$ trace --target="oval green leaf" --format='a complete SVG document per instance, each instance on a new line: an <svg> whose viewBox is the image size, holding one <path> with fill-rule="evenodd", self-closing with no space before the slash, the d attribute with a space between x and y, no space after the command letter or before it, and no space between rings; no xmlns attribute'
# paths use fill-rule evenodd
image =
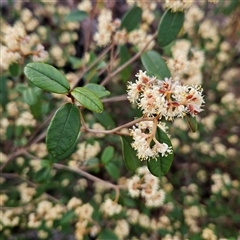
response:
<svg viewBox="0 0 240 240"><path fill-rule="evenodd" d="M38 89L29 88L23 91L23 97L24 103L25 101L28 105L32 106L37 103L39 97L42 91L42 90L38 88Z"/></svg>
<svg viewBox="0 0 240 240"><path fill-rule="evenodd" d="M198 128L198 123L197 125L196 117L190 116L192 115L187 114L185 117L192 132L196 132Z"/></svg>
<svg viewBox="0 0 240 240"><path fill-rule="evenodd" d="M76 141L77 138L78 140L80 128L80 117L79 110L76 105L69 103L67 103L58 109L52 119L47 131L46 142L47 148L49 152L50 153L56 158L60 157L64 154L75 145Z"/></svg>
<svg viewBox="0 0 240 240"><path fill-rule="evenodd" d="M122 136L121 138L122 142L122 146L123 152L124 161L126 165L129 170L135 172L137 168L139 168L141 165L141 161L138 159L136 151L132 148L131 143L133 141L131 137L129 136Z"/></svg>
<svg viewBox="0 0 240 240"><path fill-rule="evenodd" d="M79 22L83 20L88 17L88 14L84 11L80 11L82 10L74 9L76 10L72 10L67 16L66 14L65 21L68 22Z"/></svg>
<svg viewBox="0 0 240 240"><path fill-rule="evenodd" d="M120 45L122 46L119 46L120 65L122 65L126 62L131 58L131 55L128 49L125 45ZM121 76L124 83L126 83L129 79L131 75L132 71L132 65L128 65L128 66L124 68L121 72Z"/></svg>
<svg viewBox="0 0 240 240"><path fill-rule="evenodd" d="M148 168L151 173L155 176L160 178L168 172L172 164L174 155L173 153L163 157L161 155L156 159L150 159L147 163ZM172 147L171 141L170 140L166 133L161 129L157 127L156 138L160 143L165 143L169 146Z"/></svg>
<svg viewBox="0 0 240 240"><path fill-rule="evenodd" d="M115 180L116 180L118 179L120 175L119 168L112 162L108 162L105 166L105 168L110 176Z"/></svg>
<svg viewBox="0 0 240 240"><path fill-rule="evenodd" d="M162 80L167 77L168 79L171 75L170 72L165 61L163 59L160 54L155 51L154 51L151 50L146 52L141 55L141 60L143 65L147 71L151 73L161 77L162 79Z"/></svg>
<svg viewBox="0 0 240 240"><path fill-rule="evenodd" d="M139 7L135 6L129 10L124 16L121 23L121 29L125 28L127 31L128 32L129 32L137 28L141 20L142 14L142 9Z"/></svg>
<svg viewBox="0 0 240 240"><path fill-rule="evenodd" d="M11 64L8 69L9 69L10 74L14 77L18 76L20 73L20 69L21 71L20 66L18 63L15 62Z"/></svg>
<svg viewBox="0 0 240 240"><path fill-rule="evenodd" d="M87 84L83 87L88 89L90 90L98 96L96 97L102 98L107 96L110 95L110 92L105 89L105 87L98 84L92 83L88 83L90 84Z"/></svg>
<svg viewBox="0 0 240 240"><path fill-rule="evenodd" d="M114 153L114 148L111 146L109 146L105 148L101 156L101 160L103 164L107 164L113 157Z"/></svg>
<svg viewBox="0 0 240 240"><path fill-rule="evenodd" d="M70 90L70 86L68 81L62 73L52 66L47 64L38 62L33 62L35 63L30 63L26 65L24 69L24 73L31 83L32 83L36 86L42 89L50 92L62 94L66 93Z"/></svg>
<svg viewBox="0 0 240 240"><path fill-rule="evenodd" d="M106 229L102 229L99 236L99 239L104 240L111 240L109 239L114 240L118 240L118 238L114 232L110 230Z"/></svg>
<svg viewBox="0 0 240 240"><path fill-rule="evenodd" d="M72 90L71 94L81 105L90 110L96 112L102 112L103 108L103 105L101 101L97 95L95 93L88 89L83 87L77 87Z"/></svg>
<svg viewBox="0 0 240 240"><path fill-rule="evenodd" d="M51 167L43 167L38 171L37 171L34 177L35 181L41 183L43 183L49 180L51 171Z"/></svg>
<svg viewBox="0 0 240 240"><path fill-rule="evenodd" d="M8 78L4 76L0 76L0 95L1 103L5 110L5 107L8 102L8 94L9 88L8 90L7 84Z"/></svg>
<svg viewBox="0 0 240 240"><path fill-rule="evenodd" d="M171 12L170 8L169 10L164 13L158 27L158 34L157 36L158 42L162 48L163 47L166 46L174 40L177 36L181 29L183 25L184 19L184 13L182 12Z"/></svg>
<svg viewBox="0 0 240 240"><path fill-rule="evenodd" d="M73 219L75 218L75 215L73 211L68 211L62 215L60 223L62 225L60 226L65 225L69 225L69 224L72 220Z"/></svg>
<svg viewBox="0 0 240 240"><path fill-rule="evenodd" d="M57 156L55 160L59 161L62 160L66 159L71 156L71 154L75 152L77 145L78 144L81 133L79 130L79 133L75 141L69 149L61 155Z"/></svg>

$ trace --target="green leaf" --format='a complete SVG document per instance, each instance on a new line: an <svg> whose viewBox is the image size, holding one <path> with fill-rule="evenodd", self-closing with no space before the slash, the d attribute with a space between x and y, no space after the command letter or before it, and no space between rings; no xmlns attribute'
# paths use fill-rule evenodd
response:
<svg viewBox="0 0 240 240"><path fill-rule="evenodd" d="M124 160L126 165L129 170L135 172L135 170L141 166L141 161L138 159L136 151L132 148L131 143L133 141L131 137L127 136L123 136L121 137L122 143L123 154Z"/></svg>
<svg viewBox="0 0 240 240"><path fill-rule="evenodd" d="M66 14L65 21L68 22L79 22L83 20L88 17L88 15L85 11L77 10L79 9L76 9L72 10L67 16Z"/></svg>
<svg viewBox="0 0 240 240"><path fill-rule="evenodd" d="M55 158L60 157L73 147L76 142L76 138L77 140L79 136L80 126L80 116L78 108L75 104L67 103L64 105L59 109L58 109L52 119L47 131L46 142L47 148L50 154L51 153Z"/></svg>
<svg viewBox="0 0 240 240"><path fill-rule="evenodd" d="M115 180L116 180L118 179L120 175L119 168L112 162L107 162L109 163L105 164L105 167L110 176Z"/></svg>
<svg viewBox="0 0 240 240"><path fill-rule="evenodd" d="M76 149L77 145L78 144L81 133L80 130L78 135L79 136L77 136L75 141L72 145L66 152L61 155L57 156L55 160L58 161L66 159L72 155L72 153L74 153Z"/></svg>
<svg viewBox="0 0 240 240"><path fill-rule="evenodd" d="M34 118L39 119L42 114L42 98L41 93L42 95L42 91L40 88L36 87L33 84L33 88L30 87L24 90L23 91L22 93L23 97L23 101L27 103L30 107L31 113L33 114Z"/></svg>
<svg viewBox="0 0 240 240"><path fill-rule="evenodd" d="M101 160L103 164L106 164L113 158L114 154L114 148L111 146L109 146L105 148L101 156Z"/></svg>
<svg viewBox="0 0 240 240"><path fill-rule="evenodd" d="M83 87L77 87L72 90L71 94L81 105L90 110L96 112L101 112L103 109L103 105L101 101L97 95L95 93L88 89Z"/></svg>
<svg viewBox="0 0 240 240"><path fill-rule="evenodd" d="M131 58L131 53L130 55L128 48L124 45L120 45L122 46L119 46L120 65L122 65L126 62ZM124 68L121 72L121 76L123 80L123 82L127 82L128 81L130 76L131 76L132 71L132 67L133 66L129 65L128 66Z"/></svg>
<svg viewBox="0 0 240 240"><path fill-rule="evenodd" d="M29 86L25 84L18 83L15 88L16 91L22 94L23 94L23 92L27 89L28 89Z"/></svg>
<svg viewBox="0 0 240 240"><path fill-rule="evenodd" d="M37 102L32 105L30 105L30 109L32 114L33 114L34 118L39 119L41 117L42 113L42 103L41 99L42 101L41 97L38 97Z"/></svg>
<svg viewBox="0 0 240 240"><path fill-rule="evenodd" d="M115 123L111 115L106 111L102 111L101 113L94 113L94 115L96 118L101 124L102 125L107 129L110 129L115 127Z"/></svg>
<svg viewBox="0 0 240 240"><path fill-rule="evenodd" d="M36 179L34 180L41 183L43 182L47 182L45 181L49 180L51 169L51 167L44 167L42 168L38 171L36 173L34 177Z"/></svg>
<svg viewBox="0 0 240 240"><path fill-rule="evenodd" d="M46 160L42 159L41 162L41 166L44 167L50 167L52 163L50 160Z"/></svg>
<svg viewBox="0 0 240 240"><path fill-rule="evenodd" d="M14 77L18 76L20 73L20 69L21 71L20 66L18 63L15 62L11 64L8 69L9 69L10 74Z"/></svg>
<svg viewBox="0 0 240 240"><path fill-rule="evenodd" d="M73 211L69 211L65 213L64 213L62 217L61 218L60 225L63 225L68 224L68 226L73 218L74 220L75 215Z"/></svg>
<svg viewBox="0 0 240 240"><path fill-rule="evenodd" d="M129 32L137 28L141 20L142 14L142 9L139 7L135 6L129 10L123 17L121 24L121 29L125 28L127 31L128 32Z"/></svg>
<svg viewBox="0 0 240 240"><path fill-rule="evenodd" d="M1 105L5 108L5 107L8 102L8 94L7 81L7 77L3 76L0 76L0 101Z"/></svg>
<svg viewBox="0 0 240 240"><path fill-rule="evenodd" d="M184 20L184 13L182 12L171 12L170 8L169 10L164 13L158 27L158 34L157 36L158 42L162 48L166 46L170 43L176 38L182 27Z"/></svg>
<svg viewBox="0 0 240 240"><path fill-rule="evenodd" d="M115 234L115 233L107 229L104 229L100 232L99 239L104 240L118 240L118 238Z"/></svg>
<svg viewBox="0 0 240 240"><path fill-rule="evenodd" d="M196 132L198 128L198 123L197 125L196 117L190 116L192 115L187 114L185 117L192 132Z"/></svg>
<svg viewBox="0 0 240 240"><path fill-rule="evenodd" d="M169 78L171 75L166 63L162 58L160 54L155 51L154 51L151 50L146 52L141 55L141 60L143 65L147 71L153 74L160 76L162 79L162 81L165 77Z"/></svg>
<svg viewBox="0 0 240 240"><path fill-rule="evenodd" d="M42 89L50 92L62 94L66 93L70 90L70 86L68 81L62 73L52 66L47 64L38 62L33 62L35 63L30 63L25 66L24 71L24 72L26 76L29 80L31 82L38 87Z"/></svg>
<svg viewBox="0 0 240 240"><path fill-rule="evenodd" d="M88 83L90 84L87 84L83 87L88 89L90 90L98 96L96 97L102 98L107 96L110 95L110 92L105 89L105 87L98 84L92 83Z"/></svg>
<svg viewBox="0 0 240 240"><path fill-rule="evenodd" d="M72 56L70 56L68 60L71 64L73 69L77 69L81 67L82 65L82 59Z"/></svg>
<svg viewBox="0 0 240 240"><path fill-rule="evenodd" d="M37 91L38 90L31 88L26 89L23 93L23 98L24 102L25 102L29 105L31 106L32 105L36 104L38 100L38 98L41 92Z"/></svg>
<svg viewBox="0 0 240 240"><path fill-rule="evenodd" d="M168 172L172 164L174 155L173 153L163 157L161 155L156 159L152 159L148 160L147 165L150 172L155 176L160 178ZM160 128L158 126L156 134L156 139L161 143L165 143L170 147L172 147L171 141L170 140L166 133Z"/></svg>

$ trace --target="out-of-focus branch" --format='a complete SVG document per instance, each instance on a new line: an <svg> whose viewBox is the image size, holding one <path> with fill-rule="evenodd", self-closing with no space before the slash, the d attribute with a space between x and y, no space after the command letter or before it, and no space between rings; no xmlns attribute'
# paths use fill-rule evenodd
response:
<svg viewBox="0 0 240 240"><path fill-rule="evenodd" d="M148 41L143 49L136 54L130 59L118 68L113 72L106 77L102 82L101 85L106 85L108 81L110 81L112 77L113 77L119 73L125 68L129 65L133 63L134 61L138 59L147 48L150 43L154 40L157 35L157 33L156 31L153 35L153 37Z"/></svg>

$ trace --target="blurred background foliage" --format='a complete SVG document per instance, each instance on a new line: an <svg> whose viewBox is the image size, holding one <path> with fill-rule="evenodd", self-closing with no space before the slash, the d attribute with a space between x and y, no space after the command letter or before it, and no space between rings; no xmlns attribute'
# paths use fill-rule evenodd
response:
<svg viewBox="0 0 240 240"><path fill-rule="evenodd" d="M204 51L205 55L201 83L204 89L205 103L204 111L197 118L199 124L197 133L192 133L184 119L177 119L168 126L174 150L174 162L168 174L161 180L161 186L166 192L166 199L163 206L155 209L146 207L142 199L131 199L126 190L121 190L119 202L123 209L118 215L108 216L99 208L106 199L115 197L115 192L102 184L89 180L82 175L57 166L53 168L44 142L46 128L54 112L67 99L56 94L47 93L30 84L23 74L23 66L32 60L26 56L22 65L17 66L11 65L11 69L1 71L1 120L0 124L1 136L1 159L0 229L2 233L0 239L121 239L227 239L234 240L240 237L240 140L240 40L240 10L238 1L221 1L215 4L201 0L194 5L203 15L199 21L194 22L186 11L184 27L178 37L190 41L192 47ZM97 28L97 8L82 22L67 22L65 17L80 4L76 1L60 1L56 2L38 1L1 1L1 30L7 24L12 25L19 21L23 23L27 33L35 44L41 43L50 56L48 62L63 72L72 85L79 80L79 72L94 61L102 50L90 38ZM76 151L67 159L59 161L61 165L79 168L109 182L120 185L133 175L126 168L123 161L121 143L119 136L111 135L95 135L87 133L81 135ZM143 67L140 60L136 60L128 69L114 77L106 86L116 101L104 101L104 113L98 114L85 111L87 123L94 129L111 129L139 117L141 113L126 101L126 80L134 80L136 72ZM107 64L110 56L107 56L82 76L77 86L82 86L88 83L99 83L107 76L105 72L98 74ZM107 6L112 12L114 18L121 18L129 8L128 2L118 0L114 1L100 2L99 7ZM149 31L154 32L164 11L161 3L156 2L157 6L153 12L154 18ZM126 61L138 51L134 46L128 46L128 52L116 59L116 67ZM112 146L114 150L109 164L104 164L101 157L107 146ZM154 49L168 58L172 57L171 49L174 43L162 49L156 44ZM82 216L90 214L87 222ZM1 53L1 62L5 61L5 56ZM201 33L200 28L205 28L206 34ZM4 43L2 32L0 42ZM120 101L116 98L120 95Z"/></svg>

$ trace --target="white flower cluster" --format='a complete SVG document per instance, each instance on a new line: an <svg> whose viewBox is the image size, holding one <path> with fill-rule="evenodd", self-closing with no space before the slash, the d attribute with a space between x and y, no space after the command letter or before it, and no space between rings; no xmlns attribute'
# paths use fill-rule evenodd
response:
<svg viewBox="0 0 240 240"><path fill-rule="evenodd" d="M119 214L122 210L122 206L120 205L114 201L113 201L109 198L107 199L102 203L101 208L101 209L106 215L111 216L116 215L114 214Z"/></svg>
<svg viewBox="0 0 240 240"><path fill-rule="evenodd" d="M121 45L126 43L126 41L127 33L125 29L121 30L119 30L120 24L121 23L119 19L114 19L116 20L112 21L112 13L111 11L107 9L103 9L100 14L98 18L98 32L94 34L94 39L97 43L97 45L101 47L109 44L113 38L116 44L120 44Z"/></svg>
<svg viewBox="0 0 240 240"><path fill-rule="evenodd" d="M172 153L172 147L167 145L166 143L161 143L155 138L157 126L166 132L166 129L161 122L157 123L163 116L167 120L172 120L177 117L182 117L188 114L194 116L202 111L202 106L204 102L202 94L202 89L199 87L181 85L179 81L174 81L170 78L166 78L162 81L154 77L147 76L146 73L140 70L136 76L138 78L135 83L129 83L128 88L128 98L130 102L135 103L142 111L143 115L152 118L148 121L143 121L136 124L130 132L133 139L132 147L137 151L138 158L145 160L158 157L161 153L162 157Z"/></svg>
<svg viewBox="0 0 240 240"><path fill-rule="evenodd" d="M130 130L130 134L132 135L134 142L133 141L132 146L137 152L137 157L140 159L145 160L158 157L160 153L161 155L162 156L167 156L167 155L172 153L172 147L167 145L166 143L160 143L155 137L155 133L153 129L154 125L153 121L143 121L135 125L132 130L131 128ZM161 127L162 129L162 126L158 126Z"/></svg>
<svg viewBox="0 0 240 240"><path fill-rule="evenodd" d="M228 197L230 193L229 190L229 186L231 186L232 181L230 175L226 173L220 174L222 173L214 173L211 177L213 184L211 186L211 192L214 194L221 193L223 197Z"/></svg>
<svg viewBox="0 0 240 240"><path fill-rule="evenodd" d="M17 23L12 27L8 25L7 24L2 26L3 30L2 29L3 35L3 41L4 45L0 44L1 54L3 57L4 55L4 61L1 61L0 66L3 70L7 70L8 68L12 63L21 61L25 57L31 55L33 61L43 61L47 60L49 54L45 51L43 46L38 42L37 42L33 39L35 35L27 35L26 31L23 24L21 23Z"/></svg>
<svg viewBox="0 0 240 240"><path fill-rule="evenodd" d="M118 220L116 224L116 226L114 230L114 232L117 236L119 240L123 240L127 238L130 232L130 229L129 224L126 220L122 219L120 220Z"/></svg>
<svg viewBox="0 0 240 240"><path fill-rule="evenodd" d="M124 29L120 29L121 20L117 19L112 20L112 12L108 9L103 9L100 13L98 20L98 30L93 37L94 41L96 42L98 46L103 47L109 44L113 41L116 45L122 45L128 43L136 46L140 50L146 47L146 44L149 44L145 50L149 50L153 48L155 43L154 40L149 43L153 36L147 33L149 26L154 19L154 15L152 15L152 11L156 8L155 4L151 4L151 10L146 8L143 12L143 24L141 24L140 29L135 29L129 33Z"/></svg>
<svg viewBox="0 0 240 240"><path fill-rule="evenodd" d="M198 33L205 41L204 46L205 44L205 48L207 51L211 51L217 48L219 44L220 40L220 37L218 31L217 24L214 22L208 19L206 19L200 24L199 28ZM211 31L208 30L211 29Z"/></svg>
<svg viewBox="0 0 240 240"><path fill-rule="evenodd" d="M166 78L162 81L154 77L150 77L145 74L147 73L140 70L138 74L136 74L137 80L135 83L129 83L128 88L128 98L131 103L136 103L138 107L142 110L143 114L150 117L155 116L159 116L159 120L163 117L168 120L171 120L176 117L183 117L188 113L194 116L201 112L204 101L202 94L202 89L197 86L187 86L181 85L179 81L174 81L170 78Z"/></svg>
<svg viewBox="0 0 240 240"><path fill-rule="evenodd" d="M160 189L159 184L159 179L151 174L146 166L142 167L141 167L137 170L137 174L135 175L130 179L129 178L127 183L128 191L131 197L140 197L140 196L144 198L146 202L146 206L151 207L157 207L162 206L165 199L165 194L164 190Z"/></svg>
<svg viewBox="0 0 240 240"><path fill-rule="evenodd" d="M100 151L101 150L99 142L96 141L92 144L85 142L79 143L77 147L77 151L76 152L72 154L71 158L73 158L69 161L68 165L73 168L77 168L80 166L78 165L84 164L91 158L95 157Z"/></svg>
<svg viewBox="0 0 240 240"><path fill-rule="evenodd" d="M179 40L177 40L175 44L171 49L172 54L172 58L168 59L167 64L169 69L171 73L172 78L176 81L177 80L181 82L182 83L190 85L192 84L196 84L198 85L202 83L202 74L201 69L204 63L205 58L204 53L205 52L195 49L191 48L191 42L187 40L183 39Z"/></svg>
<svg viewBox="0 0 240 240"><path fill-rule="evenodd" d="M183 11L189 8L193 3L193 1L185 0L165 0L164 7L168 9L171 9L172 12Z"/></svg>

